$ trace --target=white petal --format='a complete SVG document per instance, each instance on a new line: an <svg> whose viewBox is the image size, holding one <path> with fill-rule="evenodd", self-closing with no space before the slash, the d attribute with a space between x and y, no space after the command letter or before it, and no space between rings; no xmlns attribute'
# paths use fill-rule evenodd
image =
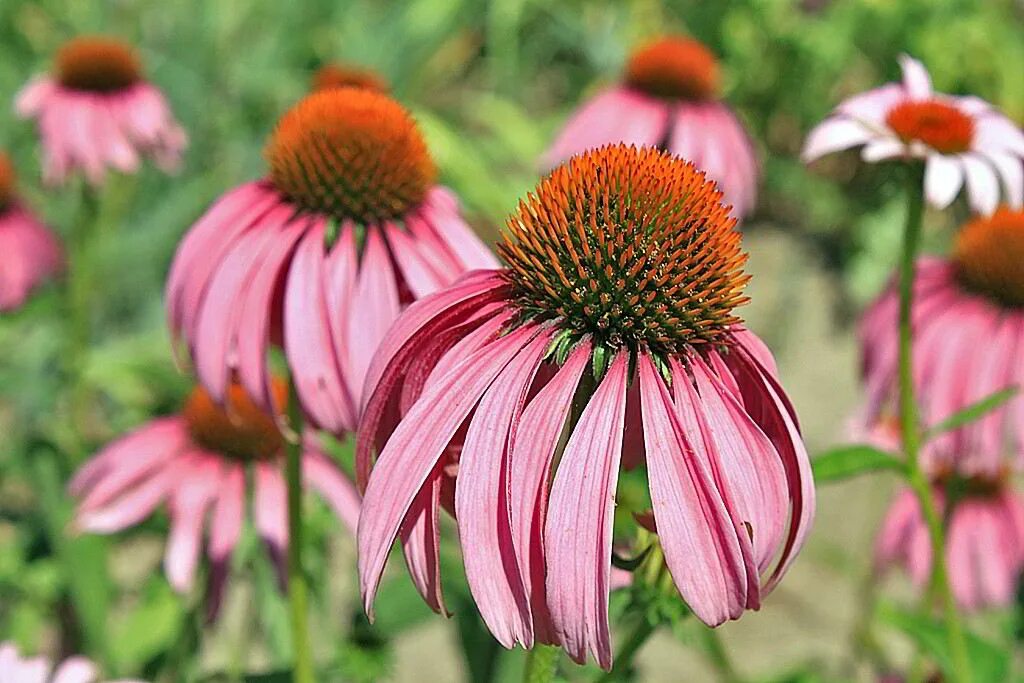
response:
<svg viewBox="0 0 1024 683"><path fill-rule="evenodd" d="M864 147L862 153L862 157L866 162L873 163L897 157L904 156L908 151L906 145L895 137L887 137L874 140Z"/></svg>
<svg viewBox="0 0 1024 683"><path fill-rule="evenodd" d="M964 173L961 165L956 158L948 157L938 154L932 154L926 162L925 181L925 195L928 203L940 209L946 208L956 197L963 183Z"/></svg>
<svg viewBox="0 0 1024 683"><path fill-rule="evenodd" d="M1024 163L1021 159L1005 153L988 153L986 156L996 169L997 175L1001 176L1003 188L1005 192L1005 203L1016 209L1020 209L1024 204Z"/></svg>
<svg viewBox="0 0 1024 683"><path fill-rule="evenodd" d="M995 112L991 112L977 119L975 139L973 147L977 151L1008 151L1020 156L1024 156L1024 133L1011 121L1001 114Z"/></svg>
<svg viewBox="0 0 1024 683"><path fill-rule="evenodd" d="M966 174L969 203L973 210L984 215L991 215L995 210L999 202L1000 192L999 181L991 166L981 159L973 155L962 155L962 160Z"/></svg>
<svg viewBox="0 0 1024 683"><path fill-rule="evenodd" d="M921 62L903 53L899 59L902 68L904 88L911 99L920 100L929 98L932 94L932 84L929 74Z"/></svg>
<svg viewBox="0 0 1024 683"><path fill-rule="evenodd" d="M827 119L813 129L807 137L801 157L804 162L808 163L827 154L863 144L870 140L872 133L863 125L850 119L834 117Z"/></svg>

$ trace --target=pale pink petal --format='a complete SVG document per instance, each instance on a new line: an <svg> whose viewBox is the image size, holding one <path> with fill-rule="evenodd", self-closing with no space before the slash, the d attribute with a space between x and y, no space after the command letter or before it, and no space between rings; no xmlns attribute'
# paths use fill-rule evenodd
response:
<svg viewBox="0 0 1024 683"><path fill-rule="evenodd" d="M998 174L1001 178L1005 201L1010 207L1019 210L1024 206L1024 163L1018 158L1008 154L988 152L987 156L996 169Z"/></svg>
<svg viewBox="0 0 1024 683"><path fill-rule="evenodd" d="M960 162L956 159L938 154L931 154L926 161L925 182L925 195L928 202L935 207L941 209L948 207L956 197L964 181L964 171Z"/></svg>
<svg viewBox="0 0 1024 683"><path fill-rule="evenodd" d="M379 227L390 248L389 250L401 275L402 280L411 292L414 298L420 298L437 290L446 283L421 255L418 250L414 238L403 228L390 221L385 221Z"/></svg>
<svg viewBox="0 0 1024 683"><path fill-rule="evenodd" d="M550 339L550 331L545 331L535 337L509 362L483 395L470 423L460 457L455 501L459 532L468 584L481 615L494 637L508 649L518 642L528 649L533 645L532 617L520 566L515 557L511 531L507 447L516 430L516 424L528 391Z"/></svg>
<svg viewBox="0 0 1024 683"><path fill-rule="evenodd" d="M256 529L265 544L276 567L282 587L286 585L285 576L285 557L289 536L287 506L287 490L284 478L279 468L273 464L260 462L255 467L253 499L253 512Z"/></svg>
<svg viewBox="0 0 1024 683"><path fill-rule="evenodd" d="M188 458L181 456L168 463L153 473L144 481L102 507L82 512L75 518L75 527L83 531L101 534L113 533L138 523L154 511L157 506L180 484L190 467Z"/></svg>
<svg viewBox="0 0 1024 683"><path fill-rule="evenodd" d="M343 472L320 451L307 449L303 457L303 474L305 485L321 495L351 534L356 534L361 504L361 500L354 485Z"/></svg>
<svg viewBox="0 0 1024 683"><path fill-rule="evenodd" d="M219 486L222 482L221 458L213 456L194 457L191 468L184 473L169 502L170 529L164 561L164 566L170 585L179 592L184 593L191 589L202 541L204 520Z"/></svg>
<svg viewBox="0 0 1024 683"><path fill-rule="evenodd" d="M434 187L429 192L419 212L425 223L430 226L437 236L457 258L464 270L498 268L500 264L494 255L462 218L457 200L449 189L442 187Z"/></svg>
<svg viewBox="0 0 1024 683"><path fill-rule="evenodd" d="M903 74L903 85L907 95L914 100L924 100L932 97L932 86L930 76L922 63L906 54L901 54L899 59Z"/></svg>
<svg viewBox="0 0 1024 683"><path fill-rule="evenodd" d="M874 163L903 156L909 153L906 145L898 139L890 137L882 137L873 139L863 147L861 154L862 159L869 163Z"/></svg>
<svg viewBox="0 0 1024 683"><path fill-rule="evenodd" d="M79 656L75 656L67 659L62 662L51 679L51 683L94 683L98 681L100 673L98 667L86 658ZM0 681L4 680L0 677Z"/></svg>
<svg viewBox="0 0 1024 683"><path fill-rule="evenodd" d="M831 117L822 122L811 131L806 140L800 157L806 164L830 153L865 144L874 137L874 133L861 123L855 120L841 117Z"/></svg>
<svg viewBox="0 0 1024 683"><path fill-rule="evenodd" d="M610 670L612 662L608 617L610 582L612 526L624 426L629 354L621 351L612 362L601 382L587 404L567 443L552 484L545 530L545 549L548 560L547 595L552 619L561 643L574 662L584 663L589 649L603 669Z"/></svg>
<svg viewBox="0 0 1024 683"><path fill-rule="evenodd" d="M969 154L965 154L960 157L966 176L969 203L974 211L983 215L991 215L995 210L999 202L1000 194L1000 182L991 166L979 157Z"/></svg>

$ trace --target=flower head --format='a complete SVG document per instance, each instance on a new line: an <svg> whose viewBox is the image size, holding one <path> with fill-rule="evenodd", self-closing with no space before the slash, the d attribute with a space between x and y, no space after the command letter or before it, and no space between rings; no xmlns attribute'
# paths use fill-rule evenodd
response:
<svg viewBox="0 0 1024 683"><path fill-rule="evenodd" d="M223 402L233 374L264 410L273 410L267 354L272 345L284 349L302 407L313 423L338 434L355 428L364 374L380 338L401 310L415 299L444 286L471 268L494 266L494 258L461 218L457 201L449 191L435 185L436 171L417 126L405 109L384 94L348 87L319 91L302 100L283 116L264 150L270 171L264 180L247 183L223 196L194 226L179 245L167 284L168 318L173 331L186 342L199 378L216 402Z"/></svg>
<svg viewBox="0 0 1024 683"><path fill-rule="evenodd" d="M94 663L82 656L73 656L61 662L55 667L52 661L43 656L31 657L23 657L13 642L8 641L0 643L0 679L5 683L100 683L100 670ZM122 680L120 683L143 683L140 681ZM108 683L119 683L118 681L111 681Z"/></svg>
<svg viewBox="0 0 1024 683"><path fill-rule="evenodd" d="M390 90L387 82L382 76L373 70L354 65L339 63L326 63L314 73L310 90L315 91L338 87L354 87L367 89L386 94Z"/></svg>
<svg viewBox="0 0 1024 683"><path fill-rule="evenodd" d="M960 477L948 474L935 479L936 497L940 503L940 514L945 514L947 491L953 488L958 494L949 516L946 547L946 559L952 591L960 608L972 611L988 607L1004 607L1013 603L1019 581L1024 571L1024 500L1011 486L1005 475ZM899 493L887 512L876 542L875 562L880 571L893 566L901 566L920 590L926 586L931 575L932 551L927 529L916 495L909 489Z"/></svg>
<svg viewBox="0 0 1024 683"><path fill-rule="evenodd" d="M927 425L936 424L972 404L1009 388L1024 385L1024 367L1017 360L1020 344L1024 343L1024 276L1018 261L1024 254L1024 212L1003 207L990 216L972 220L960 230L951 259L926 258L919 261L915 273L915 293L912 317L915 366L914 383L922 421ZM929 441L928 450L941 460L968 460L957 467L969 472L1000 472L1007 454L1024 463L1024 398L1016 396L978 419ZM898 293L894 282L865 313L860 326L863 355L862 373L869 397L861 420L869 429L896 406L898 329L897 324Z"/></svg>
<svg viewBox="0 0 1024 683"><path fill-rule="evenodd" d="M224 405L216 404L201 386L193 390L180 414L155 420L104 448L77 472L68 488L80 500L73 523L81 531L108 534L136 525L166 502L170 519L170 533L163 565L171 585L182 593L192 588L208 515L208 554L211 564L207 594L208 616L212 619L219 612L231 555L239 540L247 509L247 473L251 473L253 514L256 527L281 572L288 539L285 484L280 467L284 457L284 439L271 416L260 409L237 383L228 388ZM348 528L354 530L360 503L354 486L318 447L312 437L305 438L302 458L305 486L319 493ZM275 401L284 402L287 393L283 381L273 381Z"/></svg>
<svg viewBox="0 0 1024 683"><path fill-rule="evenodd" d="M13 165L8 157L0 151L0 311L9 311L20 307L33 289L54 275L61 269L63 262L62 250L56 236L22 205L17 196L16 175Z"/></svg>
<svg viewBox="0 0 1024 683"><path fill-rule="evenodd" d="M646 467L654 518L668 570L693 612L711 626L760 606L761 599L784 574L807 533L814 509L814 491L794 414L779 385L771 353L734 317L744 281L738 237L717 190L692 165L656 150L619 146L597 149L575 158L544 180L511 219L501 250L508 268L477 272L409 307L386 336L368 372L357 451L357 478L366 487L358 537L360 576L369 613L391 544L400 536L412 577L427 603L442 612L438 557L438 511L442 500L452 500L471 591L490 630L502 644L559 643L579 662L591 651L605 669L612 663L607 613L613 539L612 524L619 467Z"/></svg>
<svg viewBox="0 0 1024 683"><path fill-rule="evenodd" d="M717 183L738 217L749 214L755 205L758 174L757 163L751 142L740 123L725 104L718 102L720 71L717 60L707 47L695 40L679 36L668 36L641 46L628 59L620 85L603 91L581 108L569 121L545 156L545 165L552 167L581 152L615 142L660 148L691 161Z"/></svg>
<svg viewBox="0 0 1024 683"><path fill-rule="evenodd" d="M861 146L863 160L873 162L896 158L925 160L925 190L928 201L940 209L949 206L965 183L970 204L978 212L991 214L999 203L1001 192L1008 203L1019 208L1024 194L1024 134L988 103L975 97L958 97L934 92L929 75L921 63L905 55L901 59L903 82L886 85L848 99L809 134L802 155L807 163L835 151Z"/></svg>
<svg viewBox="0 0 1024 683"><path fill-rule="evenodd" d="M58 51L52 74L34 79L23 88L16 98L16 111L21 117L35 119L42 139L44 178L49 184L61 184L73 173L82 172L92 185L101 185L108 168L127 173L137 172L141 157L150 157L164 170L170 172L178 167L186 142L186 135L173 116L162 92L145 80L141 63L133 48L118 40L95 35L71 39Z"/></svg>

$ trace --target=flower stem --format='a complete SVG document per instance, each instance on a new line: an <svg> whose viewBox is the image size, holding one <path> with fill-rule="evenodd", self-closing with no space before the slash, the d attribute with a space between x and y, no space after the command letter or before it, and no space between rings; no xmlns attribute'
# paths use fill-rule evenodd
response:
<svg viewBox="0 0 1024 683"><path fill-rule="evenodd" d="M92 270L91 266L93 233L96 226L99 207L99 197L95 188L83 182L76 223L68 237L68 266L65 287L66 304L65 319L65 370L66 376L69 441L68 464L74 467L84 455L86 413L88 409L88 398L84 380L91 327Z"/></svg>
<svg viewBox="0 0 1024 683"><path fill-rule="evenodd" d="M710 628L704 628L701 632L709 658L718 673L718 677L721 683L740 683L742 679L735 670L726 648L717 630Z"/></svg>
<svg viewBox="0 0 1024 683"><path fill-rule="evenodd" d="M942 521L938 513L933 491L921 466L919 457L921 434L913 383L911 310L912 311L915 263L921 237L923 206L923 165L915 164L908 175L908 211L904 234L899 277L899 408L908 482L918 499L929 533L933 560L932 583L939 593L946 624L946 631L953 668L954 680L960 683L971 683L971 673L962 621L950 588L946 564L944 531Z"/></svg>
<svg viewBox="0 0 1024 683"><path fill-rule="evenodd" d="M625 680L628 673L631 669L635 656L653 633L656 629L656 625L651 623L648 619L642 617L636 624L632 633L623 643L614 660L613 668L598 679L600 683L605 683L620 680Z"/></svg>
<svg viewBox="0 0 1024 683"><path fill-rule="evenodd" d="M302 562L303 534L302 509L302 474L301 467L303 419L294 387L290 385L288 400L289 423L292 432L286 446L286 469L289 540L287 556L288 562L288 592L292 637L293 659L293 683L314 683L315 679L308 628L308 602L306 578Z"/></svg>
<svg viewBox="0 0 1024 683"><path fill-rule="evenodd" d="M549 683L554 681L561 652L560 648L548 645L536 644L533 649L528 652L526 664L523 675L523 683Z"/></svg>

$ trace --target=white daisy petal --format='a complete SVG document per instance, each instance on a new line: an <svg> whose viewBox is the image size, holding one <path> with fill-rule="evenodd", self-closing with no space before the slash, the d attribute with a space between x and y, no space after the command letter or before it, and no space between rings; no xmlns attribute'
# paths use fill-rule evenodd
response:
<svg viewBox="0 0 1024 683"><path fill-rule="evenodd" d="M884 137L886 138L875 139L865 146L862 151L862 157L865 162L873 163L905 155L908 151L905 144L895 137Z"/></svg>
<svg viewBox="0 0 1024 683"><path fill-rule="evenodd" d="M997 173L1001 178L1004 191L1005 203L1016 209L1024 208L1024 163L1021 159L1005 153L989 153L985 155L995 168Z"/></svg>
<svg viewBox="0 0 1024 683"><path fill-rule="evenodd" d="M963 168L957 159L937 154L933 154L927 158L925 174L925 195L928 203L939 209L944 209L955 199L964 181L964 173Z"/></svg>
<svg viewBox="0 0 1024 683"><path fill-rule="evenodd" d="M808 136L801 154L802 160L806 163L828 154L866 143L871 139L872 133L863 125L853 120L839 117L833 117L826 120L814 128Z"/></svg>
<svg viewBox="0 0 1024 683"><path fill-rule="evenodd" d="M977 156L964 154L961 158L966 174L968 197L969 203L973 210L984 215L991 215L995 210L999 202L1000 192L1000 186L998 178L990 165Z"/></svg>
<svg viewBox="0 0 1024 683"><path fill-rule="evenodd" d="M975 123L976 128L974 146L975 150L1005 150L1019 156L1024 156L1024 133L1006 117L996 112L992 112L977 119Z"/></svg>
<svg viewBox="0 0 1024 683"><path fill-rule="evenodd" d="M911 99L919 100L928 99L932 94L932 84L929 74L921 62L903 53L899 59L902 68L904 88Z"/></svg>

